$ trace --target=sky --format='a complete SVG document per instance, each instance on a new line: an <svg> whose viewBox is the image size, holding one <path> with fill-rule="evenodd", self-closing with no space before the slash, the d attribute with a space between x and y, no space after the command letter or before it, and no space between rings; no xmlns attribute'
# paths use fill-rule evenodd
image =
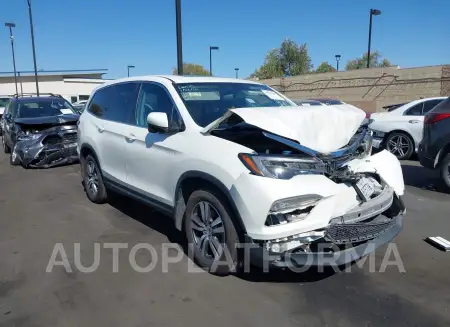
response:
<svg viewBox="0 0 450 327"><path fill-rule="evenodd" d="M381 10L382 14L373 18L372 51L377 50L393 64L405 67L450 64L450 0L341 0L337 1L277 0L182 0L183 61L200 64L209 70L209 46L219 46L219 51L213 51L213 74L222 77L235 77L235 68L239 68L239 77L247 77L263 63L268 50L279 47L284 39L289 38L299 43L307 43L314 67L325 61L335 66L335 54L341 54L341 67L345 66L346 61L362 55L367 49L369 14L370 7ZM90 69L109 69L105 78L119 78L127 75L127 64L136 66L131 71L131 75L171 74L177 62L175 16L175 0L32 0L37 63L38 69L49 70ZM3 27L5 22L14 22L17 26L13 29L16 55L16 63L18 71L33 70L33 64L27 0L1 0L0 23ZM0 36L0 72L12 71L12 60L8 29L4 26Z"/></svg>

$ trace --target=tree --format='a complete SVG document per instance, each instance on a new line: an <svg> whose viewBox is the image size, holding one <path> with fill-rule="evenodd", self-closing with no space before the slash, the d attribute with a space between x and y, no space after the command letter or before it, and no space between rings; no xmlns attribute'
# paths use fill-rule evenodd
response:
<svg viewBox="0 0 450 327"><path fill-rule="evenodd" d="M321 73L334 72L337 70L334 67L327 62L322 62L317 68L315 71L315 73Z"/></svg>
<svg viewBox="0 0 450 327"><path fill-rule="evenodd" d="M382 58L381 54L377 51L374 52L370 54L370 68L385 67L389 67L393 65L385 58L382 59ZM362 57L351 60L347 62L346 66L346 70L350 70L366 68L367 66L367 61L368 55L366 52Z"/></svg>
<svg viewBox="0 0 450 327"><path fill-rule="evenodd" d="M209 76L210 72L203 67L202 65L190 63L183 63L183 75L190 75ZM173 72L174 75L178 75L178 69L174 67Z"/></svg>
<svg viewBox="0 0 450 327"><path fill-rule="evenodd" d="M308 53L307 43L299 45L291 39L285 39L279 48L270 50L267 54L263 65L254 72L250 77L262 79L266 79L287 76L292 76L306 74L312 69L311 59Z"/></svg>

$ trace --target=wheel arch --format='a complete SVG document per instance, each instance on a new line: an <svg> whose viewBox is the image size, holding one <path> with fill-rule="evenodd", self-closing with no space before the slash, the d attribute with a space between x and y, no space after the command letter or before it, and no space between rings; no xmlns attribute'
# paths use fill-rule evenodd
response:
<svg viewBox="0 0 450 327"><path fill-rule="evenodd" d="M217 178L207 173L200 171L189 171L182 174L178 180L175 190L174 205L175 203L174 212L175 225L178 230L182 230L184 213L185 213L186 205L188 197L193 191L200 189L208 189L217 192L224 197L224 199L232 212L231 218L234 223L237 230L241 237L246 231L242 218L231 196L229 189Z"/></svg>
<svg viewBox="0 0 450 327"><path fill-rule="evenodd" d="M440 164L446 155L450 153L450 142L447 143L447 144L442 147L438 154L439 154L439 157L436 166L440 165Z"/></svg>

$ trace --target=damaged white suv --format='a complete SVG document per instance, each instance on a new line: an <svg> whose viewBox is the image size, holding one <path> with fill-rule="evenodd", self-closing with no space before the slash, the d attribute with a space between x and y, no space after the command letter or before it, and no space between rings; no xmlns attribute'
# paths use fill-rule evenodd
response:
<svg viewBox="0 0 450 327"><path fill-rule="evenodd" d="M79 121L78 132L78 148L86 194L92 202L101 203L106 201L108 191L113 190L143 201L173 217L176 228L184 231L198 265L217 274L226 274L241 266L248 257L253 264L281 267L297 267L305 265L341 265L358 259L393 239L400 232L405 208L400 197L405 192L401 166L395 156L386 151L371 156L371 132L362 124L366 114L358 109L332 107L298 107L286 97L265 85L245 80L202 77L163 76L131 77L106 83L94 90Z"/></svg>

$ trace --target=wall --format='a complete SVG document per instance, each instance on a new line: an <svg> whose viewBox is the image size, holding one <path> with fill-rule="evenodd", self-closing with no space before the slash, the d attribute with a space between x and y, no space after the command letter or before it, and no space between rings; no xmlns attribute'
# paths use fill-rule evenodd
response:
<svg viewBox="0 0 450 327"><path fill-rule="evenodd" d="M43 75L38 77L40 93L50 93L59 94L70 101L71 96L86 95L90 95L93 89L99 85L103 84L106 81L101 79L65 78L62 75L58 76L56 75L48 76ZM19 93L36 93L36 86L34 76L20 76L18 79L18 89ZM0 95L11 95L16 93L14 81L14 77L0 77Z"/></svg>
<svg viewBox="0 0 450 327"><path fill-rule="evenodd" d="M397 67L363 69L357 70L318 74L311 74L284 78L280 78L258 81L275 88L283 93L291 99L314 98L335 98L355 105L368 112L381 111L383 106L393 104L405 102L425 97L450 96L450 65L401 69Z"/></svg>

